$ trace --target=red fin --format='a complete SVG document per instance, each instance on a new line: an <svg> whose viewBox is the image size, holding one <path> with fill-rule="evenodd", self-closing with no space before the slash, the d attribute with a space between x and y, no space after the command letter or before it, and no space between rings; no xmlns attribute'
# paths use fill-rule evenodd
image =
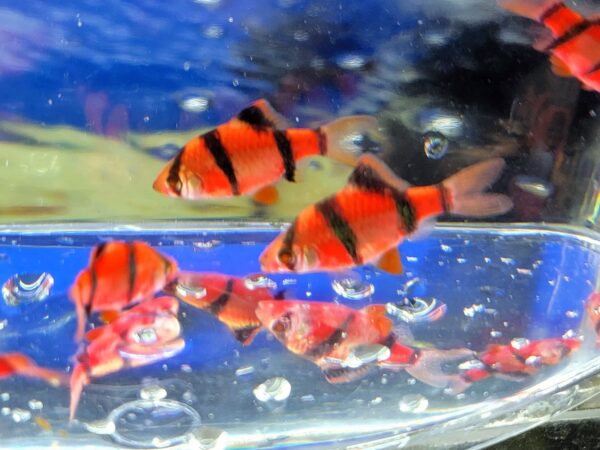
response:
<svg viewBox="0 0 600 450"><path fill-rule="evenodd" d="M411 375L420 381L435 387L444 388L449 389L452 393L457 394L465 390L471 384L459 375L449 375L444 373L442 369L443 364L474 356L473 351L466 349L439 350L433 349L422 350L415 364L404 369Z"/></svg>
<svg viewBox="0 0 600 450"><path fill-rule="evenodd" d="M554 5L561 4L563 1L551 0L498 0L498 4L503 8L515 14L539 21L542 14Z"/></svg>
<svg viewBox="0 0 600 450"><path fill-rule="evenodd" d="M271 185L264 187L260 189L255 193L254 193L252 197L255 202L262 205L272 205L276 203L279 198L279 194L277 188Z"/></svg>
<svg viewBox="0 0 600 450"><path fill-rule="evenodd" d="M573 76L568 66L559 58L554 54L550 56L551 69L554 74L560 77L568 77Z"/></svg>
<svg viewBox="0 0 600 450"><path fill-rule="evenodd" d="M70 404L69 421L72 422L75 416L77 409L80 397L83 390L83 387L89 383L89 377L86 369L82 364L78 363L75 366L71 376L70 385Z"/></svg>
<svg viewBox="0 0 600 450"><path fill-rule="evenodd" d="M105 311L101 312L99 316L101 321L107 324L109 324L113 322L120 316L120 312L115 310L108 310L110 311Z"/></svg>
<svg viewBox="0 0 600 450"><path fill-rule="evenodd" d="M271 128L283 130L289 128L290 126L286 119L278 113L274 109L266 99L259 99L239 112L237 116L228 122L233 125L244 124L259 128Z"/></svg>
<svg viewBox="0 0 600 450"><path fill-rule="evenodd" d="M392 274L397 275L401 275L403 272L403 267L399 251L396 247L394 247L383 254L378 260L376 266L383 271Z"/></svg>
<svg viewBox="0 0 600 450"><path fill-rule="evenodd" d="M103 327L100 327L89 330L85 335L86 340L90 342L98 338L104 333L105 329Z"/></svg>
<svg viewBox="0 0 600 450"><path fill-rule="evenodd" d="M379 331L381 336L387 336L391 333L393 325L392 321L386 316L386 309L385 305L379 304L375 304L373 305L369 305L360 310L369 315L371 322L377 327Z"/></svg>
<svg viewBox="0 0 600 450"><path fill-rule="evenodd" d="M513 204L509 197L502 194L489 194L482 192L492 185L500 175L506 165L502 158L492 158L465 168L443 181L443 185L448 191L450 199L450 212L454 214L475 217L486 217L505 213L511 209Z"/></svg>

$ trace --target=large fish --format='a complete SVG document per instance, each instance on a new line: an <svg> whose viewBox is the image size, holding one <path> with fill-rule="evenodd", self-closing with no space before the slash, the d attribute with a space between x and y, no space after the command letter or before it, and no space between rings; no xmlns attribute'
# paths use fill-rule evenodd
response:
<svg viewBox="0 0 600 450"><path fill-rule="evenodd" d="M374 262L382 269L392 273L400 273L401 267L397 246L403 239L429 227L436 216L446 213L475 217L483 217L501 214L512 208L512 201L505 195L482 192L498 178L505 165L502 159L495 158L467 167L437 185L414 187L395 176L384 163L371 155L363 155L344 188L331 196L301 211L289 228L277 237L260 256L260 262L263 270L269 272L288 272L335 271Z"/></svg>
<svg viewBox="0 0 600 450"><path fill-rule="evenodd" d="M357 147L351 143L353 136L371 131L377 133L377 120L370 116L354 116L344 117L317 128L288 128L286 121L277 114L266 100L261 99L240 112L236 117L212 130L189 141L159 174L153 185L154 189L165 195L190 199L213 198L223 198L240 195L253 194L256 202L270 204L277 200L277 191L271 186L283 176L289 181L295 181L297 161L312 155L324 155L348 164L355 164Z"/></svg>

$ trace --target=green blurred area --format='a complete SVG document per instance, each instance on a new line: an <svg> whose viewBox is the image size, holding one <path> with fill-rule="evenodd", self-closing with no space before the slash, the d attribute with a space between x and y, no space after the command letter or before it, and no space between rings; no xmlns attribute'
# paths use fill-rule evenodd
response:
<svg viewBox="0 0 600 450"><path fill-rule="evenodd" d="M250 198L242 197L222 200L192 201L162 196L152 189L152 182L166 162L150 154L148 150L166 145L181 146L202 130L182 132L163 132L152 134L128 134L119 140L89 133L66 126L45 127L23 123L0 122L0 132L4 139L0 141L2 193L0 197L0 224L87 221L125 223L156 220L195 219L269 221L290 220L303 207L335 191L344 184L351 169L326 158L317 157L300 162L296 184L281 180L277 186L281 197L276 204L268 207L255 204Z"/></svg>

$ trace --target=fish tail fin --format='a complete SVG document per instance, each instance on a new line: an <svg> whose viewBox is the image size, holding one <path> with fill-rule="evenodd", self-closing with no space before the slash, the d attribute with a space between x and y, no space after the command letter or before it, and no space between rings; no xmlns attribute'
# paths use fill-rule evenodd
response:
<svg viewBox="0 0 600 450"><path fill-rule="evenodd" d="M50 369L46 369L38 366L28 357L19 353L13 353L4 356L6 360L16 374L23 376L32 377L42 379L54 386L58 386L66 383L66 376L59 372Z"/></svg>
<svg viewBox="0 0 600 450"><path fill-rule="evenodd" d="M360 147L353 142L353 138L363 134L378 135L378 122L375 117L366 115L357 115L340 118L320 127L320 132L325 136L326 142L326 155L340 162L353 166L357 164L361 151Z"/></svg>
<svg viewBox="0 0 600 450"><path fill-rule="evenodd" d="M505 213L512 208L513 204L509 197L502 194L486 193L482 192L492 185L498 178L505 166L504 160L500 158L492 158L467 167L443 181L442 185L449 195L449 212L453 214L476 217L486 217Z"/></svg>
<svg viewBox="0 0 600 450"><path fill-rule="evenodd" d="M457 394L465 390L470 386L469 382L459 375L453 374L450 375L443 372L442 367L443 364L467 358L474 354L471 350L465 348L463 349L442 350L434 349L426 349L421 351L417 360L414 364L405 369L410 375L424 383L436 387L449 389L452 393Z"/></svg>
<svg viewBox="0 0 600 450"><path fill-rule="evenodd" d="M564 2L559 0L498 0L499 6L515 14L535 20L540 21L544 14L545 14L553 8L564 4Z"/></svg>
<svg viewBox="0 0 600 450"><path fill-rule="evenodd" d="M70 379L70 401L69 420L70 424L74 420L78 405L81 394L85 385L89 384L90 381L86 366L78 362L75 366Z"/></svg>

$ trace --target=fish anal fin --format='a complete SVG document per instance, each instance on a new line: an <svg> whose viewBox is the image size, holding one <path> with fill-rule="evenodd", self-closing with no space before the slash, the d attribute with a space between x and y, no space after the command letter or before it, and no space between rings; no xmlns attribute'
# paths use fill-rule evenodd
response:
<svg viewBox="0 0 600 450"><path fill-rule="evenodd" d="M550 56L551 69L554 74L560 77L571 77L572 73L568 66L559 58L554 54Z"/></svg>
<svg viewBox="0 0 600 450"><path fill-rule="evenodd" d="M272 185L269 185L259 189L258 191L254 193L252 198L256 203L267 206L275 204L279 200L279 195L278 191L276 187Z"/></svg>
<svg viewBox="0 0 600 450"><path fill-rule="evenodd" d="M245 345L249 345L253 341L255 337L262 328L259 326L253 326L249 327L236 329L232 329L232 332L236 340Z"/></svg>
<svg viewBox="0 0 600 450"><path fill-rule="evenodd" d="M258 99L249 106L240 111L236 117L230 121L233 123L243 123L257 129L264 129L268 128L273 129L280 129L280 130L289 128L290 126L286 119L278 113L274 109L266 99Z"/></svg>
<svg viewBox="0 0 600 450"><path fill-rule="evenodd" d="M376 266L383 271L395 275L401 275L403 272L403 267L399 251L395 246L385 252L377 261Z"/></svg>
<svg viewBox="0 0 600 450"><path fill-rule="evenodd" d="M386 309L385 305L381 304L376 304L372 305L368 305L361 310L366 313L369 317L372 324L376 326L382 337L383 336L387 336L391 333L393 326L392 321L387 317L386 313Z"/></svg>

